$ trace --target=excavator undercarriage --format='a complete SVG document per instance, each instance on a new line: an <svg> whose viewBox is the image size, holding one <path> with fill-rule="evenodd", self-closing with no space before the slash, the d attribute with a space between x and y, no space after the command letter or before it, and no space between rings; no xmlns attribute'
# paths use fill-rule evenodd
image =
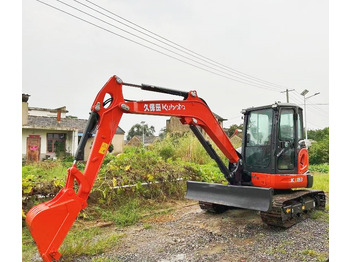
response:
<svg viewBox="0 0 350 262"><path fill-rule="evenodd" d="M309 217L310 213L316 210L324 210L326 202L326 197L323 191L313 190L292 190L289 192L278 192L273 196L272 205L271 209L267 212L259 212L263 222L269 225L279 227L288 228L305 219Z"/></svg>
<svg viewBox="0 0 350 262"><path fill-rule="evenodd" d="M325 210L326 197L323 191L313 190L294 190L296 191L284 192L279 192L273 195L271 208L265 212L260 210L260 215L263 222L268 225L277 227L288 228L308 218L314 210ZM221 214L228 210L238 208L233 206L223 205L211 202L198 201L200 208L205 211L216 214Z"/></svg>

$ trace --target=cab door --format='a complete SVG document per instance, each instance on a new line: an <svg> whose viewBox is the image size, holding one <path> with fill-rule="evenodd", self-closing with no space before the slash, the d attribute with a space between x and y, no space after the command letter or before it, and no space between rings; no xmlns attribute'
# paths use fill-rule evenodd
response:
<svg viewBox="0 0 350 262"><path fill-rule="evenodd" d="M280 108L279 116L277 143L276 157L277 173L283 174L284 173L292 173L297 174L297 156L296 151L297 147L296 138L296 119L297 115L294 109L289 107L285 108Z"/></svg>

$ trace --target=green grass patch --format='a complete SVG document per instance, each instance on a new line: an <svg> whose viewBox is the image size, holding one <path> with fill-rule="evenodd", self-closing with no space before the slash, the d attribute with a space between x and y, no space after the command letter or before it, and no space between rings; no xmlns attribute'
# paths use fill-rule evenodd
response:
<svg viewBox="0 0 350 262"><path fill-rule="evenodd" d="M321 190L328 193L329 191L329 174L327 173L313 172L314 178L312 190L313 189Z"/></svg>
<svg viewBox="0 0 350 262"><path fill-rule="evenodd" d="M118 262L118 260L114 259L107 258L103 257L93 257L91 260L91 262Z"/></svg>
<svg viewBox="0 0 350 262"><path fill-rule="evenodd" d="M316 261L323 262L325 262L328 258L328 254L320 252L310 249L306 249L302 251L302 254L308 257L307 261L308 259L308 262L310 258L316 259Z"/></svg>
<svg viewBox="0 0 350 262"><path fill-rule="evenodd" d="M100 207L96 206L94 208L95 213L94 216L99 217L106 221L112 221L117 226L122 226L120 227L129 226L135 224L140 221L142 209L138 200L136 199L131 199L131 200L125 203L121 206L114 206L107 208Z"/></svg>
<svg viewBox="0 0 350 262"><path fill-rule="evenodd" d="M321 210L316 210L314 211L310 214L310 216L313 220L314 219L323 221L329 223L329 213L327 212L325 212Z"/></svg>
<svg viewBox="0 0 350 262"><path fill-rule="evenodd" d="M312 172L329 173L329 164L327 163L323 163L325 164L317 164L309 165L309 170Z"/></svg>
<svg viewBox="0 0 350 262"><path fill-rule="evenodd" d="M36 245L29 231L25 226L22 230L22 261L26 262L30 262L32 257L36 254L38 253Z"/></svg>
<svg viewBox="0 0 350 262"><path fill-rule="evenodd" d="M81 229L77 227L68 233L68 234L59 250L62 254L66 260L70 260L74 261L74 258L84 255L93 256L103 253L109 250L113 247L116 246L119 240L123 235L117 233L107 228L91 228Z"/></svg>
<svg viewBox="0 0 350 262"><path fill-rule="evenodd" d="M117 245L119 240L123 235L119 234L115 232L109 228L82 228L78 226L74 226L69 232L59 250L66 261L75 261L75 257L76 258L83 255L91 256L95 256L99 254L104 253L108 251ZM27 228L23 228L22 237L22 260L26 262L30 262L34 256L38 254L37 248ZM110 261L108 260L100 260L97 257L95 261Z"/></svg>
<svg viewBox="0 0 350 262"><path fill-rule="evenodd" d="M144 229L151 229L152 227L153 226L147 223L146 223L144 224L143 225Z"/></svg>
<svg viewBox="0 0 350 262"><path fill-rule="evenodd" d="M84 214L79 217L84 220L88 220L92 221L98 219L102 219L107 222L113 222L116 226L121 227L130 226L147 219L168 214L176 210L168 203L161 202L157 202L150 200L146 200L131 198L131 199L124 201L122 205L106 206L107 207L96 205L88 206L88 208L84 210ZM150 229L151 225L144 224L145 229Z"/></svg>

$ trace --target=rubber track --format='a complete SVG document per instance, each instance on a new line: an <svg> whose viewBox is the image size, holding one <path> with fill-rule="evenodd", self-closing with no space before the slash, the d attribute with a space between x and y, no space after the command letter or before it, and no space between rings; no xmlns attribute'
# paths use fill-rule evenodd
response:
<svg viewBox="0 0 350 262"><path fill-rule="evenodd" d="M309 210L300 214L300 216L294 217L285 221L282 216L284 211L283 212L283 207L295 203L300 203L307 199L311 198L315 200L315 209L324 210L326 201L325 195L323 191L313 190L297 190L299 191L294 191L290 193L284 194L277 194L273 196L273 203L271 211L267 212L260 212L261 217L263 222L269 225L279 227L288 228L305 219L308 218L313 209Z"/></svg>

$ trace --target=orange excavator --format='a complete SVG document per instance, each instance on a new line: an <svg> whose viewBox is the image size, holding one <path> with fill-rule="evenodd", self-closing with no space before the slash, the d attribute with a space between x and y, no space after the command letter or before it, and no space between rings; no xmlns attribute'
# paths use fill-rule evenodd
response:
<svg viewBox="0 0 350 262"><path fill-rule="evenodd" d="M302 108L296 105L276 103L271 105L251 108L242 111L244 120L242 147L236 150L204 100L198 97L196 90L187 92L143 84L137 85L123 82L119 77L113 75L100 91L92 105L89 120L77 150L73 164L69 169L65 187L51 200L32 207L26 217L26 222L43 260L49 262L60 259L59 248L81 210L87 206L88 197L107 151L123 114L141 114L179 117L182 124L188 125L208 153L215 161L228 182L226 185L193 181L187 181L187 189L186 198L199 201L200 207L205 210L219 213L231 208L240 208L260 211L262 221L269 225L287 228L304 219L315 209L325 209L325 192L316 190L295 190L295 188L310 188L313 184L313 177L308 170L308 154L303 137L303 119ZM124 99L122 91L123 86L135 87L143 90L168 94L183 97L182 100L133 101ZM78 169L76 164L89 136L97 128L97 133L83 173ZM197 128L202 128L227 158L228 165L223 162L211 145ZM73 188L75 183L79 185L78 189Z"/></svg>

